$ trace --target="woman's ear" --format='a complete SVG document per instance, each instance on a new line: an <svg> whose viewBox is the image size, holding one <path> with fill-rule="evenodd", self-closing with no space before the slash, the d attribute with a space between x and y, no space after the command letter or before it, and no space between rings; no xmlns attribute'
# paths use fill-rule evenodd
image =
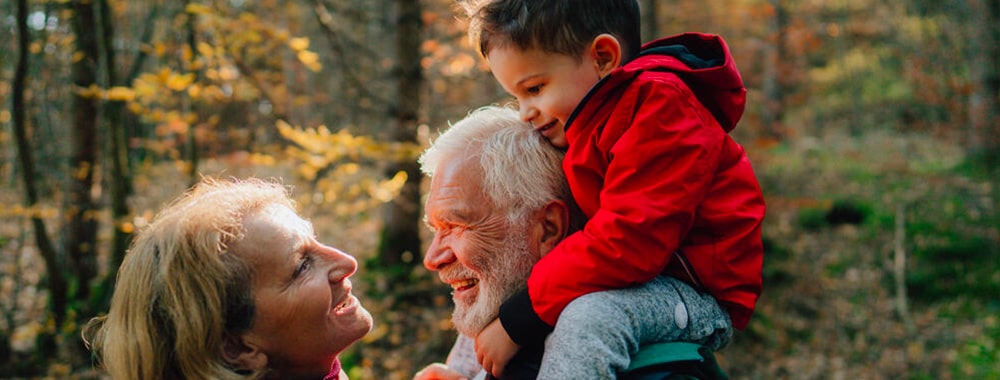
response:
<svg viewBox="0 0 1000 380"><path fill-rule="evenodd" d="M255 371L265 369L267 365L267 356L255 345L247 341L244 334L239 335L227 333L223 336L222 354L224 361L234 369Z"/></svg>
<svg viewBox="0 0 1000 380"><path fill-rule="evenodd" d="M595 65L600 77L603 78L616 68L620 66L622 58L622 52L620 43L615 37L609 34L600 34L592 42L590 49Z"/></svg>

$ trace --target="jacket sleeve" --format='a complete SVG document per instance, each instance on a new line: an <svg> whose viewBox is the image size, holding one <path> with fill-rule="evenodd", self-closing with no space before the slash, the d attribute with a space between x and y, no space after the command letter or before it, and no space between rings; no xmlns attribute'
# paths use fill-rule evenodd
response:
<svg viewBox="0 0 1000 380"><path fill-rule="evenodd" d="M658 81L627 90L598 138L591 138L608 159L596 211L586 211L591 217L582 230L569 236L536 264L528 281L529 296L535 312L546 323L554 325L565 306L578 296L597 291L627 287L650 281L664 271L672 255L692 227L697 209L711 186L726 138L723 130L683 83L673 75L673 80ZM594 156L594 149L574 149L570 150ZM587 160L567 153L569 162ZM595 195L577 194L579 187L573 187L576 199ZM574 184L573 169L566 167L568 178Z"/></svg>
<svg viewBox="0 0 1000 380"><path fill-rule="evenodd" d="M510 338L521 347L532 346L542 344L546 336L552 332L554 324L548 324L540 318L533 308L527 289L517 293L503 303L500 308L498 316L504 329Z"/></svg>

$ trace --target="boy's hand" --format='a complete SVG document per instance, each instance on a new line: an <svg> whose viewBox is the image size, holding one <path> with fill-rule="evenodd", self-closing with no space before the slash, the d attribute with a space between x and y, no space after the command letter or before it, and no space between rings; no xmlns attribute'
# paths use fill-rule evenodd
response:
<svg viewBox="0 0 1000 380"><path fill-rule="evenodd" d="M477 359L484 369L495 377L500 378L504 369L510 360L518 351L519 347L508 335L500 323L499 319L494 319L491 323L484 328L475 339L475 347L477 354Z"/></svg>
<svg viewBox="0 0 1000 380"><path fill-rule="evenodd" d="M441 363L434 363L429 365L415 374L413 380L468 380L467 377L456 371L450 369L445 365Z"/></svg>

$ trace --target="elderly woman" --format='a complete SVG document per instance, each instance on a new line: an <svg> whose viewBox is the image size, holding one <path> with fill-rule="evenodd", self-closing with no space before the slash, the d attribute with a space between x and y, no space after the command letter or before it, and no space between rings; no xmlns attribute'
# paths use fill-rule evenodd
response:
<svg viewBox="0 0 1000 380"><path fill-rule="evenodd" d="M351 293L350 276L358 269L355 258L317 241L311 224L297 215L285 186L257 179L222 181L208 179L201 182L158 214L138 235L120 267L109 313L92 321L84 332L85 339L100 359L100 364L115 379L345 379L337 355L371 330L372 318Z"/></svg>

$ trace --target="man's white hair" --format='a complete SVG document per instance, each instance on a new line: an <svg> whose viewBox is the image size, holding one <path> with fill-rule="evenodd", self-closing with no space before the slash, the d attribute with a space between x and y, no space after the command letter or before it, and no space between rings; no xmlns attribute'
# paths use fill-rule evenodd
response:
<svg viewBox="0 0 1000 380"><path fill-rule="evenodd" d="M478 155L483 175L483 190L496 208L508 211L508 220L512 221L522 218L526 212L538 209L550 201L557 199L571 203L572 199L561 166L564 153L553 146L528 123L520 120L517 110L508 107L487 106L471 111L468 116L452 125L437 137L419 159L422 171L431 177L441 162L463 155Z"/></svg>

